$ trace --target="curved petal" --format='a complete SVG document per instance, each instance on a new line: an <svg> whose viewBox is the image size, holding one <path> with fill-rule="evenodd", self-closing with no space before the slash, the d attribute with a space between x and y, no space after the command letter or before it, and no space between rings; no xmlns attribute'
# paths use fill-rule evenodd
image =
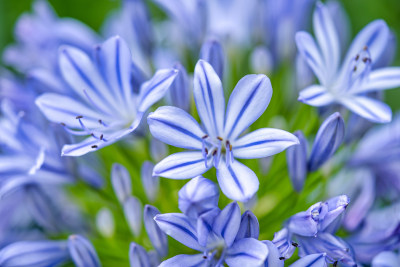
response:
<svg viewBox="0 0 400 267"><path fill-rule="evenodd" d="M156 250L161 259L162 258L168 255L168 244L167 237L163 231L159 228L157 224L154 220L154 217L159 214L160 214L159 210L155 207L150 205L146 205L144 208L144 215L143 217L144 221L144 225L148 236L153 246Z"/></svg>
<svg viewBox="0 0 400 267"><path fill-rule="evenodd" d="M130 244L129 253L129 257L130 267L134 267L138 266L143 267L151 267L149 256L146 251L143 247L133 242Z"/></svg>
<svg viewBox="0 0 400 267"><path fill-rule="evenodd" d="M69 127L74 128L81 128L79 121L75 118L78 116L83 116L86 126L90 128L97 128L100 126L98 121L99 119L106 120L103 114L96 112L83 103L74 99L70 97L57 94L53 93L46 93L36 98L35 102L41 111L46 117L49 120L56 123L63 123Z"/></svg>
<svg viewBox="0 0 400 267"><path fill-rule="evenodd" d="M346 68L351 60L366 46L368 47L368 50L371 55L372 64L379 59L385 49L387 44L389 40L390 34L389 28L383 20L375 20L363 28L357 35L351 45L346 55L343 66Z"/></svg>
<svg viewBox="0 0 400 267"><path fill-rule="evenodd" d="M115 162L112 166L111 175L111 183L115 194L120 202L121 203L123 203L125 199L132 195L132 190L131 179L130 175L128 171L123 165L116 163Z"/></svg>
<svg viewBox="0 0 400 267"><path fill-rule="evenodd" d="M156 102L160 100L166 93L169 88L175 79L178 73L178 69L162 69L157 71L151 79L141 85L139 96L137 101L138 105L138 112L144 112L151 106Z"/></svg>
<svg viewBox="0 0 400 267"><path fill-rule="evenodd" d="M173 154L164 159L155 166L153 172L153 176L160 176L168 178L177 179L186 179L195 177L202 174L213 166L209 162L205 163L204 157L200 151L194 152L181 152Z"/></svg>
<svg viewBox="0 0 400 267"><path fill-rule="evenodd" d="M259 266L263 264L268 255L268 247L260 241L253 238L244 238L237 241L228 249L227 254L225 261L231 267L255 266Z"/></svg>
<svg viewBox="0 0 400 267"><path fill-rule="evenodd" d="M245 202L251 198L257 191L259 186L259 182L257 177L253 171L246 166L236 160L228 166L224 161L221 162L217 171L217 176L218 182L223 193L229 198L233 200Z"/></svg>
<svg viewBox="0 0 400 267"><path fill-rule="evenodd" d="M326 84L326 79L327 79L326 75L324 71L322 55L320 53L319 49L316 44L313 38L309 33L300 31L296 33L295 38L296 44L299 51L301 55L305 60L316 76L321 84Z"/></svg>
<svg viewBox="0 0 400 267"><path fill-rule="evenodd" d="M370 121L378 123L385 123L390 122L392 118L392 114L391 110L389 106L382 102L368 97L362 96L355 96L353 97L340 99L340 103L356 114Z"/></svg>
<svg viewBox="0 0 400 267"><path fill-rule="evenodd" d="M395 88L400 86L400 67L386 67L388 68L383 68L371 71L366 82L359 87L361 88L355 88L355 90L352 90L352 93L366 93L364 92L383 90Z"/></svg>
<svg viewBox="0 0 400 267"><path fill-rule="evenodd" d="M214 137L220 136L223 132L225 107L224 93L221 81L210 64L203 60L199 60L195 67L194 80L194 87L193 91L198 113L208 133Z"/></svg>
<svg viewBox="0 0 400 267"><path fill-rule="evenodd" d="M332 94L328 91L326 87L319 85L312 85L300 91L300 93L298 99L300 102L313 106L319 107L328 105L332 104L335 100Z"/></svg>
<svg viewBox="0 0 400 267"><path fill-rule="evenodd" d="M131 77L131 71L132 59L130 51L125 41L118 36L116 36L109 39L101 45L96 47L95 54L95 59L97 60L98 66L109 87L113 89L113 95L118 103L127 109L131 108L132 102L131 104L133 90L130 83Z"/></svg>
<svg viewBox="0 0 400 267"><path fill-rule="evenodd" d="M100 267L101 265L100 261L96 252L93 246L90 241L83 237L79 235L71 235L68 239L68 249L72 259L76 266L81 267Z"/></svg>
<svg viewBox="0 0 400 267"><path fill-rule="evenodd" d="M218 215L215 220L213 224L213 231L217 234L224 238L227 247L230 247L233 243L235 239L239 229L241 220L241 215L240 209L237 203L233 202L225 207Z"/></svg>
<svg viewBox="0 0 400 267"><path fill-rule="evenodd" d="M89 103L95 103L102 112L110 114L114 112L119 113L120 107L113 94L114 93L111 88L107 87L97 68L87 54L76 48L68 46L64 46L60 49L59 62L60 70L65 80L80 97Z"/></svg>
<svg viewBox="0 0 400 267"><path fill-rule="evenodd" d="M305 267L303 266L312 267L326 267L328 266L326 262L326 254L324 253L320 253L322 254L311 254L304 257L298 260L289 267Z"/></svg>
<svg viewBox="0 0 400 267"><path fill-rule="evenodd" d="M327 80L326 82L330 83L337 73L338 68L340 59L340 45L337 33L335 27L334 23L326 7L322 3L318 2L315 10L313 16L313 25L315 34L324 59L324 65L327 70Z"/></svg>
<svg viewBox="0 0 400 267"><path fill-rule="evenodd" d="M203 258L203 254L187 255L181 254L162 262L159 266L160 267L180 267L184 266L197 267L204 267L208 266L208 262L207 260Z"/></svg>
<svg viewBox="0 0 400 267"><path fill-rule="evenodd" d="M278 249L275 245L275 244L268 240L264 241L262 241L268 248L268 255L265 263L265 267L284 267L284 260L282 260L280 259L281 255Z"/></svg>
<svg viewBox="0 0 400 267"><path fill-rule="evenodd" d="M258 239L259 235L259 223L255 215L249 210L248 210L242 215L241 220L240 227L237 234L236 239L249 238L253 238Z"/></svg>
<svg viewBox="0 0 400 267"><path fill-rule="evenodd" d="M254 75L247 75L238 82L229 99L227 110L227 114L224 131L226 138L234 140L255 121L262 115L268 106L272 96L272 87L269 78L266 76L261 74L257 75L253 74Z"/></svg>
<svg viewBox="0 0 400 267"><path fill-rule="evenodd" d="M251 158L258 158L267 157L281 152L285 149L293 145L299 144L299 141L296 136L288 132L282 130L269 128L262 128L245 135L232 143L233 149L232 149L234 157L250 159Z"/></svg>
<svg viewBox="0 0 400 267"><path fill-rule="evenodd" d="M188 247L202 252L204 248L199 245L196 230L196 226L194 226L188 217L183 214L177 213L169 213L167 214L162 214L156 215L154 219L159 227L168 235Z"/></svg>
<svg viewBox="0 0 400 267"><path fill-rule="evenodd" d="M197 122L193 117L183 110L179 108L171 106L164 106L159 108L148 116L147 121L151 132L154 137L163 142L173 146L189 149L196 149L201 150L203 143L202 137L206 135Z"/></svg>

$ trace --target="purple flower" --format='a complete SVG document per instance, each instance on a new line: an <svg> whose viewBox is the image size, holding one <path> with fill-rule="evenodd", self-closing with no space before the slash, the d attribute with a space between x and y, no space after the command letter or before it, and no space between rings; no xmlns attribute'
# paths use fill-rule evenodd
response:
<svg viewBox="0 0 400 267"><path fill-rule="evenodd" d="M138 95L133 93L131 81L131 68L132 64L130 52L125 42L120 37L113 37L95 48L93 59L82 51L72 47L64 47L60 49L59 61L61 72L65 80L74 92L75 97L50 93L46 93L37 98L36 103L47 118L51 121L61 123L67 131L74 135L85 136L90 136L78 144L65 145L62 150L62 155L69 156L80 156L116 142L123 137L135 131L147 109L158 100L162 98L173 81L177 73L176 69L166 69L157 71L153 78L143 84Z"/></svg>
<svg viewBox="0 0 400 267"><path fill-rule="evenodd" d="M356 36L340 66L341 55L339 39L333 20L327 9L322 3L318 3L313 16L313 22L317 43L308 32L300 32L296 34L297 47L318 79L320 83L312 85L302 90L298 100L309 105L320 107L336 103L344 106L353 112L371 121L383 123L391 121L391 111L389 106L364 94L366 93L394 88L400 86L400 67L389 67L374 69L376 63L384 53L391 38L389 29L384 21L377 20L369 24Z"/></svg>
<svg viewBox="0 0 400 267"><path fill-rule="evenodd" d="M254 172L234 158L261 158L276 154L293 145L298 143L298 139L294 135L282 130L266 128L260 129L242 136L240 135L266 110L272 95L272 89L269 79L264 75L247 75L239 81L231 95L226 112L224 96L221 81L209 63L201 60L196 65L194 77L194 96L197 109L204 127L200 126L194 118L184 111L175 107L161 107L149 115L148 122L152 135L159 140L171 145L188 149L193 151L177 153L169 156L157 164L154 169L154 175L177 179L193 178L209 170L212 166L216 166L218 182L224 194L234 200L245 201L251 198L258 189L259 182Z"/></svg>

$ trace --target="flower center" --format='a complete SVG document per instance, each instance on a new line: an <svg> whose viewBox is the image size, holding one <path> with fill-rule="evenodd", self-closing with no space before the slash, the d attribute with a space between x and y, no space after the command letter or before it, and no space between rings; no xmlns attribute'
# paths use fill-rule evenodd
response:
<svg viewBox="0 0 400 267"><path fill-rule="evenodd" d="M371 56L369 50L367 46L365 46L362 50L358 52L351 62L349 71L348 88L350 88L357 82L362 82L366 79L367 79L369 74L371 70L372 63Z"/></svg>
<svg viewBox="0 0 400 267"><path fill-rule="evenodd" d="M229 140L223 138L219 136L215 138L212 138L208 135L206 135L202 137L203 142L202 143L202 151L205 162L206 167L208 167L208 159L213 156L213 163L216 168L218 168L219 163L222 155L223 157L224 155L227 166L229 166L229 164L233 162L233 159L232 146Z"/></svg>

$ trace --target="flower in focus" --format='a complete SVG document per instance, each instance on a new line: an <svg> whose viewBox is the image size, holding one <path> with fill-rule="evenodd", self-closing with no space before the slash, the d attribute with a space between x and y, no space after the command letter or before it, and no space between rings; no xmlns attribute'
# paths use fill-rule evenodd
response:
<svg viewBox="0 0 400 267"><path fill-rule="evenodd" d="M251 198L258 189L259 182L254 172L234 158L242 158L246 159L266 157L276 154L293 145L298 144L298 140L294 135L282 130L265 128L240 136L252 123L260 117L269 104L272 94L272 89L269 79L264 75L247 75L239 81L231 95L226 112L222 84L218 76L209 63L200 59L195 68L194 81L194 96L198 112L204 127L203 129L193 117L181 109L171 106L161 107L148 116L148 122L152 136L170 145L188 149L193 151L176 153L167 157L156 165L154 169L154 175L177 179L193 178L207 171L213 166L217 169L217 176L219 184L224 194L234 200L245 201Z"/></svg>

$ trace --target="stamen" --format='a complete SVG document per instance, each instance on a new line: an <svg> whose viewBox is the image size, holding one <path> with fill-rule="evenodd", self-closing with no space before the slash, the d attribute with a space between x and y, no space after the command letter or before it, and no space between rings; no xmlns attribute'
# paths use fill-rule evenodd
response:
<svg viewBox="0 0 400 267"><path fill-rule="evenodd" d="M221 141L223 141L223 138L219 136L216 138Z"/></svg>
<svg viewBox="0 0 400 267"><path fill-rule="evenodd" d="M297 248L298 247L298 243L294 242L292 242L292 245Z"/></svg>
<svg viewBox="0 0 400 267"><path fill-rule="evenodd" d="M60 124L64 127L66 126L66 124L61 122Z"/></svg>
<svg viewBox="0 0 400 267"><path fill-rule="evenodd" d="M84 117L81 115L77 116L76 115L76 119L82 119Z"/></svg>
<svg viewBox="0 0 400 267"><path fill-rule="evenodd" d="M336 267L338 263L338 261L336 261L333 263L333 267Z"/></svg>
<svg viewBox="0 0 400 267"><path fill-rule="evenodd" d="M109 126L105 123L100 119L99 118L98 122L105 127L107 127Z"/></svg>
<svg viewBox="0 0 400 267"><path fill-rule="evenodd" d="M285 257L279 257L279 260L285 260Z"/></svg>
<svg viewBox="0 0 400 267"><path fill-rule="evenodd" d="M96 145L92 145L91 148L95 149L95 148L99 147Z"/></svg>

